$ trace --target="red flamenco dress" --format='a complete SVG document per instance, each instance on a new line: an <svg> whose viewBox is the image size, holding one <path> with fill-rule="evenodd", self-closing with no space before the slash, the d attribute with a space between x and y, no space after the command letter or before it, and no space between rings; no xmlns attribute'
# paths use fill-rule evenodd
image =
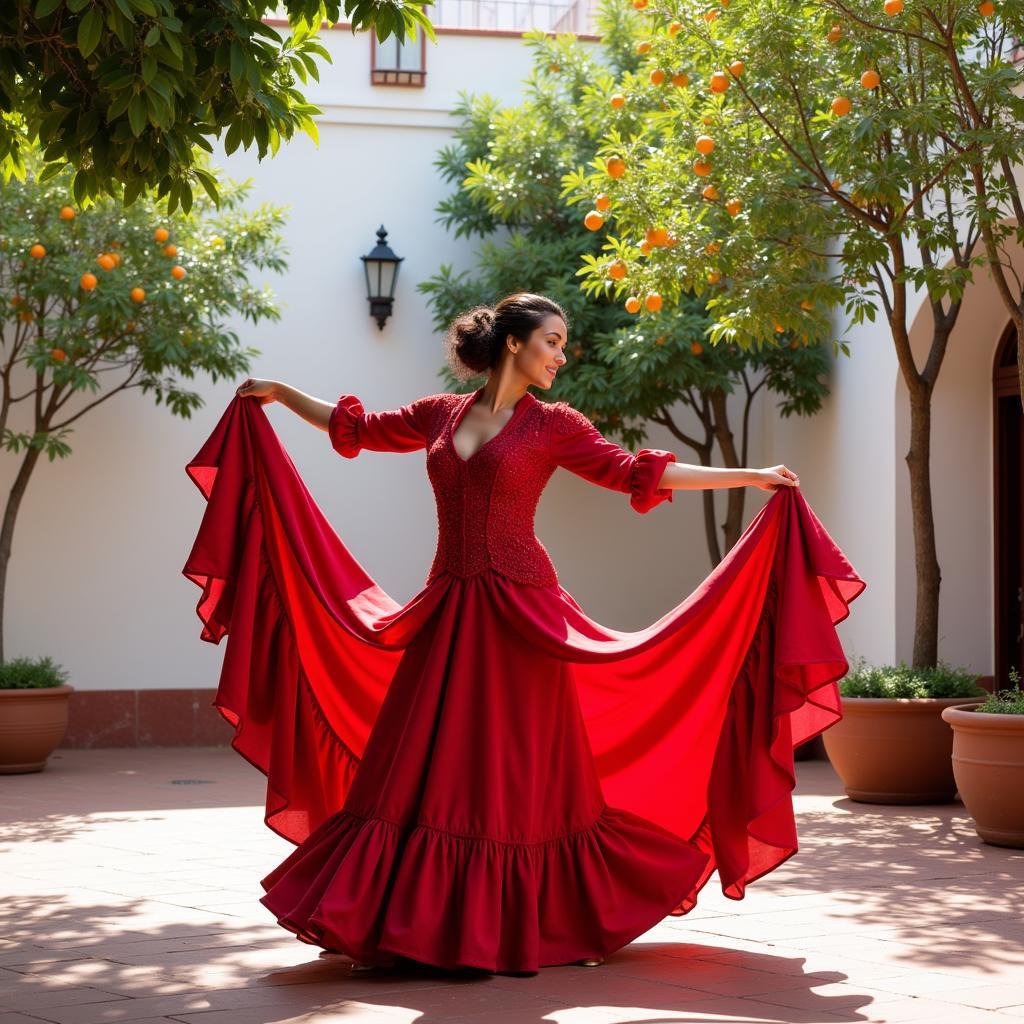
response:
<svg viewBox="0 0 1024 1024"><path fill-rule="evenodd" d="M426 451L426 467L438 503L439 547L423 589L401 606L365 572L316 506L256 399L235 398L187 471L208 501L184 574L203 589L197 608L206 642L228 638L215 706L235 728L233 747L267 776L266 824L297 847L262 880L264 906L301 940L372 963L391 964L400 956L443 967L522 973L612 953L667 916L687 913L714 869L730 899L795 853L793 748L841 718L836 681L849 669L834 627L865 586L795 487L774 492L729 553L696 591L645 629L626 633L597 623L562 586L532 523L539 497L557 466L626 495L639 513L674 495L656 487L673 452L645 448L635 455L604 438L581 412L525 394L502 430L466 460L456 452L451 437L480 391L430 395L394 411L366 412L355 396L342 395L330 419L330 440L338 453Z"/></svg>

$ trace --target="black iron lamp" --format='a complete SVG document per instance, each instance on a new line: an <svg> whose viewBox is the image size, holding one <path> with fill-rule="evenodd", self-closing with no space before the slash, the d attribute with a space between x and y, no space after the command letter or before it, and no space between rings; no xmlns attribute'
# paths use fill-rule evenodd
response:
<svg viewBox="0 0 1024 1024"><path fill-rule="evenodd" d="M377 233L377 244L369 254L362 256L367 286L367 297L370 304L370 313L377 321L379 327L382 331L385 322L392 312L394 290L400 264L404 258L398 257L386 243L387 232L382 224Z"/></svg>

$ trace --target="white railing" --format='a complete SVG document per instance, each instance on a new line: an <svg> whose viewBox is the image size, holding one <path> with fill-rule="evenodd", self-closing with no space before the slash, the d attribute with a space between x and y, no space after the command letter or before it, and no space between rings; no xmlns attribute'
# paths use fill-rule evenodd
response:
<svg viewBox="0 0 1024 1024"><path fill-rule="evenodd" d="M586 34L595 33L594 6L592 0L507 0L436 0L424 9L433 24L437 27L516 31L536 29L551 32Z"/></svg>

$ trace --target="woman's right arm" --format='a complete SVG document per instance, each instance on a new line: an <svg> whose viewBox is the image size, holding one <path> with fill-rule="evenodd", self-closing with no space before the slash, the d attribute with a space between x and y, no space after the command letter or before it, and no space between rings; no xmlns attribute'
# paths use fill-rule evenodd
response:
<svg viewBox="0 0 1024 1024"><path fill-rule="evenodd" d="M235 393L240 397L257 397L262 405L275 401L279 402L319 429L327 431L331 414L335 408L335 403L324 401L306 394L287 384L277 381L247 378Z"/></svg>

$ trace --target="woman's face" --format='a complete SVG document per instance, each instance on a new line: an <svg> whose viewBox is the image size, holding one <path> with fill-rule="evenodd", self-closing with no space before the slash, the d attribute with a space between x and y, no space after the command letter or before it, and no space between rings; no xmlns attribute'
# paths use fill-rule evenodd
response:
<svg viewBox="0 0 1024 1024"><path fill-rule="evenodd" d="M567 341L567 330L563 318L556 314L551 314L533 331L525 344L517 339L512 339L517 345L517 351L511 356L515 369L527 379L528 384L535 384L546 389L550 388L555 379L555 375L567 361L564 352Z"/></svg>

